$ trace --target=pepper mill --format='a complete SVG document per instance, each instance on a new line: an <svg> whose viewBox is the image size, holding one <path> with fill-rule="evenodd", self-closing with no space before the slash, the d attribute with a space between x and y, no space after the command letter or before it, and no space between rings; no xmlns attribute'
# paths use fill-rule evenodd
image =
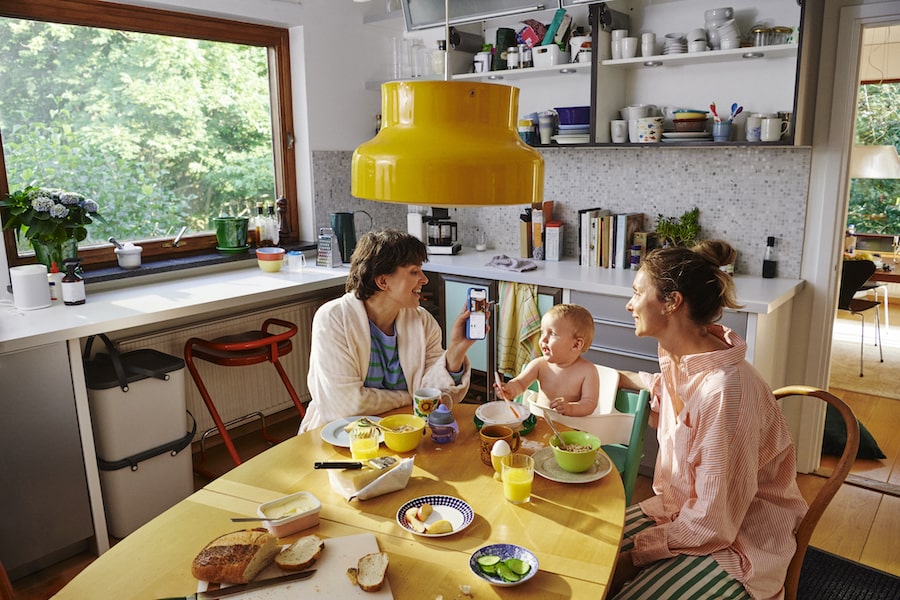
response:
<svg viewBox="0 0 900 600"><path fill-rule="evenodd" d="M428 415L427 421L432 433L432 438L434 442L440 444L449 443L455 441L458 435L459 429L458 424L449 408L444 404L440 404L437 408Z"/></svg>

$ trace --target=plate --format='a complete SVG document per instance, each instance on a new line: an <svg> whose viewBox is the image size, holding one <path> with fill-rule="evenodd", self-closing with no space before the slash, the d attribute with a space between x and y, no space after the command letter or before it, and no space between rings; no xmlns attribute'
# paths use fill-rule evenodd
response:
<svg viewBox="0 0 900 600"><path fill-rule="evenodd" d="M222 253L229 254L234 254L245 253L250 248L250 244L248 244L243 247L231 248L233 247L216 247L216 250Z"/></svg>
<svg viewBox="0 0 900 600"><path fill-rule="evenodd" d="M580 124L566 125L560 124L558 127L561 132L565 131L575 133L585 133L589 132L590 126L589 124Z"/></svg>
<svg viewBox="0 0 900 600"><path fill-rule="evenodd" d="M551 139L559 144L573 144L588 143L590 137L588 134L582 135L577 134L575 135L554 135Z"/></svg>
<svg viewBox="0 0 900 600"><path fill-rule="evenodd" d="M429 495L410 500L398 509L396 520L403 529L418 536L433 538L453 535L466 528L472 521L474 517L474 511L465 501L451 496L441 495ZM417 508L427 503L433 507L433 512L425 521L426 525L442 519L449 521L454 529L450 532L438 534L419 533L410 527L405 518L406 511L410 508Z"/></svg>
<svg viewBox="0 0 900 600"><path fill-rule="evenodd" d="M354 416L335 420L325 425L321 431L321 438L325 441L335 446L349 448L350 444L349 433L343 429L345 426L359 419L365 418L373 422L379 422L382 417L366 416ZM379 430L379 443L384 441L383 433Z"/></svg>
<svg viewBox="0 0 900 600"><path fill-rule="evenodd" d="M664 138L679 139L691 139L712 138L711 133L707 132L665 132L662 134Z"/></svg>
<svg viewBox="0 0 900 600"><path fill-rule="evenodd" d="M477 549L470 557L469 566L473 573L490 584L500 587L510 587L522 584L532 578L539 569L539 562L534 553L523 547L512 544L494 544ZM503 561L513 557L529 564L532 568L520 580L513 582L505 581L499 575L485 573L478 567L477 559L486 555L498 556Z"/></svg>
<svg viewBox="0 0 900 600"><path fill-rule="evenodd" d="M552 481L563 483L585 483L599 480L611 472L613 467L611 462L603 452L598 452L597 458L594 465L586 471L581 473L571 473L562 469L557 464L551 447L545 447L533 454L535 472L543 477Z"/></svg>

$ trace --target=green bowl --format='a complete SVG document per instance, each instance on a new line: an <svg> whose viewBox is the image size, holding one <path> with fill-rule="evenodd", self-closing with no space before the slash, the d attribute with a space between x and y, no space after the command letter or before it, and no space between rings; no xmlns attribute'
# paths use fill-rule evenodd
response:
<svg viewBox="0 0 900 600"><path fill-rule="evenodd" d="M574 444L585 446L590 446L591 450L582 452L574 452L562 450L558 447L559 441L556 435L552 436L549 442L557 463L563 470L573 473L580 473L588 470L595 462L601 443L598 437L590 433L579 431L566 431L560 433L566 446Z"/></svg>

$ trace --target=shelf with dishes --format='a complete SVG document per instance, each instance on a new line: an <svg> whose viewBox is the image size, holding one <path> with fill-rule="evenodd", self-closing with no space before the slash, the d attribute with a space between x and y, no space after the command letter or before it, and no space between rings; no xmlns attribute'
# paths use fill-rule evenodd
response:
<svg viewBox="0 0 900 600"><path fill-rule="evenodd" d="M488 82L502 80L518 80L561 75L591 75L591 62L582 63L568 63L531 67L519 69L512 69L475 73L467 73L452 75L453 80L475 80Z"/></svg>
<svg viewBox="0 0 900 600"><path fill-rule="evenodd" d="M798 48L797 44L782 44L776 45L719 50L711 50L703 52L683 53L619 59L601 60L601 65L605 67L614 67L626 69L635 69L652 68L666 66L693 65L709 64L742 60L769 59L792 57L796 57Z"/></svg>

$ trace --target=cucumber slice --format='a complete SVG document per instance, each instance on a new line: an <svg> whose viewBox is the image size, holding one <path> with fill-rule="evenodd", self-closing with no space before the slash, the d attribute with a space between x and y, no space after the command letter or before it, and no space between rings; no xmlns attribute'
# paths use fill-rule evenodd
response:
<svg viewBox="0 0 900 600"><path fill-rule="evenodd" d="M493 555L484 555L477 558L476 561L480 566L490 566L497 565L501 560L499 556Z"/></svg>
<svg viewBox="0 0 900 600"><path fill-rule="evenodd" d="M521 576L513 572L504 562L497 566L497 573L504 581L511 582L515 582L520 580Z"/></svg>
<svg viewBox="0 0 900 600"><path fill-rule="evenodd" d="M511 558L504 561L505 564L511 571L520 576L524 576L530 571L531 567L528 563L519 559L515 558Z"/></svg>

